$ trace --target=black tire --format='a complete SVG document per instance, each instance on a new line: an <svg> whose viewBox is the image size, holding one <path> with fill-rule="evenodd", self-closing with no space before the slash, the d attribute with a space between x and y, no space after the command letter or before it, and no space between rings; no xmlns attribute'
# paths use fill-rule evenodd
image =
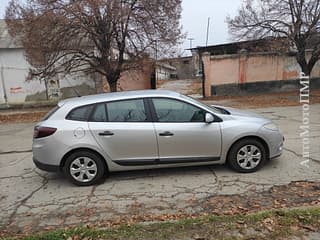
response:
<svg viewBox="0 0 320 240"><path fill-rule="evenodd" d="M234 170L238 172L245 173L249 173L254 172L258 170L263 166L266 161L267 157L266 154L266 150L262 143L256 139L252 139L248 138L249 139L244 139L237 142L232 146L229 152L227 162L230 167ZM261 157L259 163L256 159L258 158L255 158L248 163L243 162L246 160L242 161L244 166L245 164L246 166L247 167L242 167L239 163L237 159L237 156L239 152L244 152L240 150L244 148L250 150L250 153L252 148L249 146L255 146L260 152ZM255 165L258 162L257 166L251 164L253 161ZM244 147L247 146L246 148Z"/></svg>
<svg viewBox="0 0 320 240"><path fill-rule="evenodd" d="M73 153L67 158L63 168L63 171L66 177L74 184L78 186L88 186L100 183L106 171L105 165L103 161L104 161L100 156L93 152L84 150L80 150ZM72 164L73 168L73 170L75 166L79 166L73 161L79 160L80 163L85 161L83 160L86 159L90 163L92 164L88 167L92 166L96 168L93 170L89 170L91 174L95 176L90 179L88 179L92 177L91 176L86 178L85 180L86 173L83 173L83 181L79 180L76 179L71 173L70 169Z"/></svg>

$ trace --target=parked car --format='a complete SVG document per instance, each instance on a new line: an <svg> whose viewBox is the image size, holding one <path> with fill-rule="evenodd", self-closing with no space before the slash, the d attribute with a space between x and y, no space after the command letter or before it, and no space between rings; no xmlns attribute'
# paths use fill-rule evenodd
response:
<svg viewBox="0 0 320 240"><path fill-rule="evenodd" d="M77 185L89 185L98 183L107 172L122 171L152 168L220 164L228 163L231 168L239 172L248 173L256 171L261 168L268 159L281 155L284 138L277 126L270 120L253 113L220 106L208 106L191 98L171 91L150 90L100 94L63 100L35 126L33 142L33 161L38 168L48 171L63 171L67 178Z"/></svg>

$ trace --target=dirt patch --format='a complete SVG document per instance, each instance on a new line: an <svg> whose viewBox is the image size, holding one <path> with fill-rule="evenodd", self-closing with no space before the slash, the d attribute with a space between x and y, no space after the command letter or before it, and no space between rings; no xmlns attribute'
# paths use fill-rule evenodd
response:
<svg viewBox="0 0 320 240"><path fill-rule="evenodd" d="M202 80L198 78L194 78L196 79L173 80L158 80L157 83L157 89L176 91L182 94L194 96L201 96L202 92Z"/></svg>
<svg viewBox="0 0 320 240"><path fill-rule="evenodd" d="M283 208L320 205L320 182L304 182L300 181L298 182L293 182L287 185L277 186L272 187L270 190L261 192L254 192L253 188L253 194L224 196L223 195L217 196L213 196L203 201L204 209L208 212L214 213L218 215L223 215L244 214L255 212L262 210L278 209Z"/></svg>
<svg viewBox="0 0 320 240"><path fill-rule="evenodd" d="M11 112L0 113L0 123L21 123L36 122L38 121L45 116L45 115L49 110L38 111L34 110L33 111L21 112L17 112L9 113Z"/></svg>

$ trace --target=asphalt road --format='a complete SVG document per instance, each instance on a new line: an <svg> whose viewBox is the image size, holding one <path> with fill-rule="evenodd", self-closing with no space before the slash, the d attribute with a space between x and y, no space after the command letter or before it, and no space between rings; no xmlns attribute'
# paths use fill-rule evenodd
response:
<svg viewBox="0 0 320 240"><path fill-rule="evenodd" d="M12 232L33 231L89 223L110 220L114 221L126 216L174 214L179 212L194 213L205 211L200 204L194 204L210 196L236 194L247 194L267 190L273 186L286 184L298 180L320 181L320 104L311 105L310 116L310 154L311 160L307 166L301 165L302 142L299 127L302 123L302 106L257 109L253 110L274 120L281 128L286 138L284 152L281 157L270 162L258 172L250 174L242 174L236 173L223 166L198 167L114 173L101 185L90 187L76 187L71 184L59 174L44 172L35 168L32 162L31 144L34 124L4 124L0 126L0 232L8 230Z"/></svg>

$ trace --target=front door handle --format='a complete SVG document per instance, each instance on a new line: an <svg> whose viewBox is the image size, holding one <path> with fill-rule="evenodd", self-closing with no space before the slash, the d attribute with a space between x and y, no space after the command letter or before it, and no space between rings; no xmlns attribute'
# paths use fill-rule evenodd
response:
<svg viewBox="0 0 320 240"><path fill-rule="evenodd" d="M100 131L99 136L110 136L114 135L114 133L110 131L103 131L105 132L101 132Z"/></svg>
<svg viewBox="0 0 320 240"><path fill-rule="evenodd" d="M159 136L173 136L174 134L168 131L164 131L166 132L159 133Z"/></svg>

